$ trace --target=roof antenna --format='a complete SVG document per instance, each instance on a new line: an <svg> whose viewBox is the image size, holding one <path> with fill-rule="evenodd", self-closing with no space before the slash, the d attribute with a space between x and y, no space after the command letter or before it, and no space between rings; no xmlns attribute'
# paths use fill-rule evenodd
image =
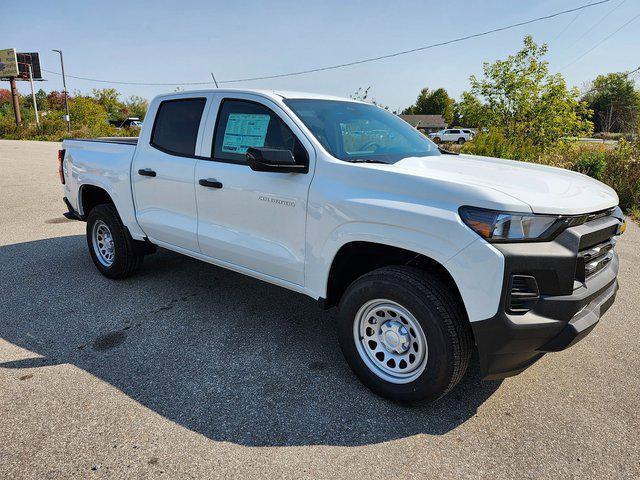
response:
<svg viewBox="0 0 640 480"><path fill-rule="evenodd" d="M210 72L213 80L215 84L216 88L219 88L218 84L214 75L213 72Z"/></svg>

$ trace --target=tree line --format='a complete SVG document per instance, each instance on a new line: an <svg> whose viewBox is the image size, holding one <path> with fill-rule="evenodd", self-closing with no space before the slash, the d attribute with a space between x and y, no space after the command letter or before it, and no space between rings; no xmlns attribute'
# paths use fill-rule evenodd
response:
<svg viewBox="0 0 640 480"><path fill-rule="evenodd" d="M562 74L550 74L548 64L544 59L548 49L546 45L537 45L528 35L521 50L503 60L483 64L483 77L470 76L470 90L464 92L458 102L449 96L446 88L422 89L414 104L404 109L401 114L441 114L449 125L486 129L490 128L499 129L508 137L527 137L535 145L544 145L560 136L574 136L587 135L593 132L630 134L638 131L640 120L640 91L636 89L633 77L624 72L603 74L587 84L582 93L576 88L568 88Z"/></svg>
<svg viewBox="0 0 640 480"><path fill-rule="evenodd" d="M64 92L54 91L47 93L41 89L34 94L39 113L40 127L36 127L32 95L19 95L20 110L23 121L21 126L15 126L10 90L0 89L0 137L6 138L50 140L59 140L66 136L82 136L137 135L136 129L119 129L115 127L131 116L143 120L148 107L148 102L145 98L133 95L123 99L118 91L112 88L92 89L91 95L78 92L71 93L68 99L72 129L72 133L68 133L64 117L66 113Z"/></svg>

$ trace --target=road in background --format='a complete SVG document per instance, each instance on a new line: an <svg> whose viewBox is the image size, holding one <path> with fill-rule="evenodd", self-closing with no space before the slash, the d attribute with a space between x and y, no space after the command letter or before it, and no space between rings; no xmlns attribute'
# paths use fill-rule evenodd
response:
<svg viewBox="0 0 640 480"><path fill-rule="evenodd" d="M4 478L198 477L263 478L298 477L373 478L638 478L640 474L640 229L633 223L616 247L621 257L620 289L617 301L593 332L568 351L548 355L521 375L501 382L479 382L476 362L462 383L443 399L429 406L405 407L376 397L361 385L347 367L338 348L333 323L335 311L321 312L312 299L165 250L147 258L139 275L123 281L111 281L98 274L87 252L83 223L64 220L55 143L0 141L0 476Z"/></svg>

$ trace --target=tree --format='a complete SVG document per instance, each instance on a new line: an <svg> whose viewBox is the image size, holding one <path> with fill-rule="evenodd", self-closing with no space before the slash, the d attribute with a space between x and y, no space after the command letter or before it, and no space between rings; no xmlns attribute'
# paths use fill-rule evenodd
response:
<svg viewBox="0 0 640 480"><path fill-rule="evenodd" d="M461 101L455 104L454 109L454 119L453 124L465 127L481 128L485 126L486 122L484 116L484 109L483 105L478 98L468 92L463 92Z"/></svg>
<svg viewBox="0 0 640 480"><path fill-rule="evenodd" d="M94 99L77 95L73 98L70 98L69 102L71 121L73 125L98 125L107 124L108 114L104 106L94 101Z"/></svg>
<svg viewBox="0 0 640 480"><path fill-rule="evenodd" d="M46 110L46 109L48 105L47 100L47 96L46 92L42 89L39 89L35 94L37 104L39 109L42 110Z"/></svg>
<svg viewBox="0 0 640 480"><path fill-rule="evenodd" d="M500 130L503 137L526 143L534 147L547 148L567 137L587 135L591 133L593 125L588 119L589 113L586 103L579 100L579 93L577 89L568 89L561 74L549 74L548 62L543 61L548 49L545 44L537 45L530 36L525 36L523 48L515 54L491 64L483 63L483 78L470 77L471 91L482 103L480 117L487 127Z"/></svg>
<svg viewBox="0 0 640 480"><path fill-rule="evenodd" d="M366 87L368 88L359 87L352 95L351 93L349 97L354 100L370 103L381 108L385 110L389 110L389 107L380 103L374 98L369 98L369 93L371 86ZM393 113L396 114L395 110Z"/></svg>
<svg viewBox="0 0 640 480"><path fill-rule="evenodd" d="M367 88L359 87L352 95L351 93L349 97L353 100L361 101L363 102L367 101L369 93L371 86L365 87Z"/></svg>
<svg viewBox="0 0 640 480"><path fill-rule="evenodd" d="M425 86L421 91L416 100L415 104L403 110L402 114L441 114L449 125L453 122L454 112L454 100L450 98L447 92L444 88L439 88L431 93Z"/></svg>
<svg viewBox="0 0 640 480"><path fill-rule="evenodd" d="M5 105L3 104L11 102L11 94L10 90L6 89L0 89L0 106Z"/></svg>
<svg viewBox="0 0 640 480"><path fill-rule="evenodd" d="M13 118L13 113L11 93L9 89L0 89L0 117L4 117L4 116Z"/></svg>
<svg viewBox="0 0 640 480"><path fill-rule="evenodd" d="M139 119L143 120L146 114L148 107L148 101L144 98L136 95L132 95L126 99L124 103L125 107L128 111L130 116L141 118Z"/></svg>
<svg viewBox="0 0 640 480"><path fill-rule="evenodd" d="M54 110L65 110L65 101L64 92L52 91L47 95L47 105L49 109Z"/></svg>
<svg viewBox="0 0 640 480"><path fill-rule="evenodd" d="M120 119L124 120L125 115L123 113L124 105L119 100L119 93L116 89L110 88L104 89L92 89L92 96L98 104L102 105L107 112L110 119L116 120Z"/></svg>
<svg viewBox="0 0 640 480"><path fill-rule="evenodd" d="M613 131L626 133L634 130L638 123L640 116L640 92L635 89L634 81L625 73L610 73L606 75L600 75L590 84L589 89L582 98L593 112L593 120L596 131L605 132Z"/></svg>

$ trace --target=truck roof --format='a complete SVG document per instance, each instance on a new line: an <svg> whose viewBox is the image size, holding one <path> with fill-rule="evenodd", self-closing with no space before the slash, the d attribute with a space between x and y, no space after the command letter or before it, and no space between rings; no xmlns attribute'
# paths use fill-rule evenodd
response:
<svg viewBox="0 0 640 480"><path fill-rule="evenodd" d="M209 89L187 90L180 92L169 93L158 95L158 97L174 97L182 95L180 94L207 93L215 92L218 93L236 93L258 94L275 100L286 99L316 99L333 100L357 102L356 100L342 97L314 93L293 91L279 90L255 89L238 89L216 88Z"/></svg>

